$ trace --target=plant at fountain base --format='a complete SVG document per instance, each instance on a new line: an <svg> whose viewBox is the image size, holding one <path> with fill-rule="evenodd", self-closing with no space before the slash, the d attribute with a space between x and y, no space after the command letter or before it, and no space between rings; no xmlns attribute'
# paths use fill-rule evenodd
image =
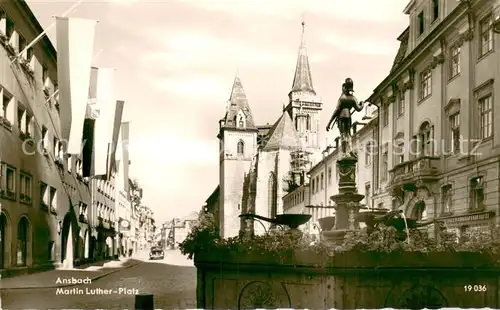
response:
<svg viewBox="0 0 500 310"><path fill-rule="evenodd" d="M429 236L426 232L428 230L421 231L414 229L410 231L410 242L402 241L398 238L398 231L393 227L380 225L368 234L366 230L347 231L342 245L336 245L326 240L315 240L314 236L298 232L297 230L271 231L266 234L248 237L243 234L233 238L221 239L213 217L209 214L202 214L198 222L183 242L179 244L182 253L192 259L197 252L211 251L249 254L270 255L275 259L282 262L286 259L291 257L298 251L305 250L327 256L332 256L336 253L352 251L373 252L447 252L465 251L486 253L494 256L500 254L500 228L491 227L488 231L478 231L462 236L457 243L457 237L454 233L443 231L440 236L439 241Z"/></svg>

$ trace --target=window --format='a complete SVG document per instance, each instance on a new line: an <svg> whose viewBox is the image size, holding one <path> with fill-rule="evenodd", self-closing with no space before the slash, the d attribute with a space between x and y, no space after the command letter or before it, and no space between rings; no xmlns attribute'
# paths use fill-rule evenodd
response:
<svg viewBox="0 0 500 310"><path fill-rule="evenodd" d="M433 21L437 20L439 16L439 0L433 0Z"/></svg>
<svg viewBox="0 0 500 310"><path fill-rule="evenodd" d="M24 173L20 173L20 198L23 200L27 200L31 198L32 196L32 177Z"/></svg>
<svg viewBox="0 0 500 310"><path fill-rule="evenodd" d="M452 189L451 185L446 185L442 187L441 191L442 191L441 195L442 199L442 212L445 213L451 213L452 211Z"/></svg>
<svg viewBox="0 0 500 310"><path fill-rule="evenodd" d="M25 266L27 263L28 238L29 224L27 219L23 216L20 220L18 224L17 240L16 253L16 262L18 266Z"/></svg>
<svg viewBox="0 0 500 310"><path fill-rule="evenodd" d="M331 185L332 183L332 167L328 167L328 185Z"/></svg>
<svg viewBox="0 0 500 310"><path fill-rule="evenodd" d="M493 49L493 25L492 18L491 16L487 16L487 17L480 21L480 28L481 36L480 40L481 44L480 49L480 56L483 56L489 52Z"/></svg>
<svg viewBox="0 0 500 310"><path fill-rule="evenodd" d="M365 185L365 196L366 206L369 207L370 207L371 203L371 198L370 200L371 194L371 188L369 183Z"/></svg>
<svg viewBox="0 0 500 310"><path fill-rule="evenodd" d="M53 139L53 153L56 159L57 159L59 154L58 155L59 151L59 142L57 138L55 136Z"/></svg>
<svg viewBox="0 0 500 310"><path fill-rule="evenodd" d="M21 52L26 48L27 44L26 40L22 34L18 33L18 51ZM25 52L24 54L20 56L24 58L25 59L27 59L26 54Z"/></svg>
<svg viewBox="0 0 500 310"><path fill-rule="evenodd" d="M422 100L426 98L431 95L432 91L432 73L430 67L422 72L420 76L421 80L420 91L420 99Z"/></svg>
<svg viewBox="0 0 500 310"><path fill-rule="evenodd" d="M46 150L48 146L48 129L44 126L42 126L42 130L41 135L42 133L42 139L41 146L42 150Z"/></svg>
<svg viewBox="0 0 500 310"><path fill-rule="evenodd" d="M311 119L310 115L307 115L306 122L306 130L311 130Z"/></svg>
<svg viewBox="0 0 500 310"><path fill-rule="evenodd" d="M422 11L418 16L417 18L418 22L418 35L422 35L424 32L424 12Z"/></svg>
<svg viewBox="0 0 500 310"><path fill-rule="evenodd" d="M11 194L9 193L15 193L15 169L9 166L6 166L5 170L6 172L6 189L7 193L10 197Z"/></svg>
<svg viewBox="0 0 500 310"><path fill-rule="evenodd" d="M244 121L242 116L239 117L238 126L242 128L243 126L244 128Z"/></svg>
<svg viewBox="0 0 500 310"><path fill-rule="evenodd" d="M34 53L33 49L34 48L30 47L26 50L26 59L27 61L31 61L33 59Z"/></svg>
<svg viewBox="0 0 500 310"><path fill-rule="evenodd" d="M10 17L6 16L6 32L5 34L7 38L7 40L10 40L14 32L14 23Z"/></svg>
<svg viewBox="0 0 500 310"><path fill-rule="evenodd" d="M324 173L321 173L320 178L321 178L320 185L322 191L324 188Z"/></svg>
<svg viewBox="0 0 500 310"><path fill-rule="evenodd" d="M51 210L57 210L57 191L54 187L50 187L49 205L50 205Z"/></svg>
<svg viewBox="0 0 500 310"><path fill-rule="evenodd" d="M476 177L471 180L470 187L470 193L471 199L470 208L474 210L477 209L482 209L484 206L484 182L483 177Z"/></svg>
<svg viewBox="0 0 500 310"><path fill-rule="evenodd" d="M479 107L480 121L480 138L485 139L491 137L493 132L493 121L492 98L491 94L486 96L479 99Z"/></svg>
<svg viewBox="0 0 500 310"><path fill-rule="evenodd" d="M382 180L387 180L388 174L388 150L384 150L382 157Z"/></svg>
<svg viewBox="0 0 500 310"><path fill-rule="evenodd" d="M456 44L451 47L450 54L450 79L456 77L459 73L460 75L460 46Z"/></svg>
<svg viewBox="0 0 500 310"><path fill-rule="evenodd" d="M237 154L240 155L244 155L244 142L240 140L237 144Z"/></svg>
<svg viewBox="0 0 500 310"><path fill-rule="evenodd" d="M400 91L399 94L397 109L397 112L399 117L403 115L404 115L405 107L405 93L404 91Z"/></svg>
<svg viewBox="0 0 500 310"><path fill-rule="evenodd" d="M277 184L275 175L271 172L269 175L268 188L268 205L270 208L270 215L269 213L270 218L274 218L277 214Z"/></svg>
<svg viewBox="0 0 500 310"><path fill-rule="evenodd" d="M313 178L312 181L312 193L314 194L316 191L316 185L315 178Z"/></svg>
<svg viewBox="0 0 500 310"><path fill-rule="evenodd" d="M430 124L428 122L424 122L420 127L419 133L420 139L421 142L419 155L422 156L428 156L432 155L432 145L431 128Z"/></svg>
<svg viewBox="0 0 500 310"><path fill-rule="evenodd" d="M4 89L2 100L3 98L2 109L2 113L0 116L6 120L11 121L13 121L13 111L15 111L11 108L13 108L11 101L12 101L12 97L7 94Z"/></svg>
<svg viewBox="0 0 500 310"><path fill-rule="evenodd" d="M49 196L48 185L42 182L40 182L40 203L42 207L47 208L49 204Z"/></svg>
<svg viewBox="0 0 500 310"><path fill-rule="evenodd" d="M25 134L29 134L29 136L33 136L34 126L33 120L33 116L31 115L27 112L25 112L26 114L25 128L24 132Z"/></svg>
<svg viewBox="0 0 500 310"><path fill-rule="evenodd" d="M17 126L20 133L24 133L25 129L25 123L24 125L25 115L25 108L21 105L19 103L18 107L17 122Z"/></svg>
<svg viewBox="0 0 500 310"><path fill-rule="evenodd" d="M365 165L370 165L372 160L373 144L371 141L369 143L368 141L365 147Z"/></svg>
<svg viewBox="0 0 500 310"><path fill-rule="evenodd" d="M405 143L401 142L396 145L395 160L395 164L400 164L404 162L404 144Z"/></svg>
<svg viewBox="0 0 500 310"><path fill-rule="evenodd" d="M383 105L383 126L386 127L389 123L389 104L385 103Z"/></svg>
<svg viewBox="0 0 500 310"><path fill-rule="evenodd" d="M459 153L461 149L460 127L460 114L459 112L449 116L450 129L451 139L451 151L454 153Z"/></svg>

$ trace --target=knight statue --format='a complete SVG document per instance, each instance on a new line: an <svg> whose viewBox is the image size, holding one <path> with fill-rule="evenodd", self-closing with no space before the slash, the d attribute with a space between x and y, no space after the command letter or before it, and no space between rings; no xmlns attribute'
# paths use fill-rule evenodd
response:
<svg viewBox="0 0 500 310"><path fill-rule="evenodd" d="M330 131L337 121L337 123L342 143L341 152L345 154L352 153L351 146L351 135L352 119L351 115L355 112L352 109L360 113L363 109L364 103L360 101L354 96L353 81L350 77L346 79L342 86L342 93L338 100L337 106L325 130Z"/></svg>

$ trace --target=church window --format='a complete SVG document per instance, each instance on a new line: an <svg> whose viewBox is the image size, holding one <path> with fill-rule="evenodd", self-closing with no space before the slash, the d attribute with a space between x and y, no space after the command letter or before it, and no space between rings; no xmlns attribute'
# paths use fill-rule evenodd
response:
<svg viewBox="0 0 500 310"><path fill-rule="evenodd" d="M270 218L274 218L277 214L277 184L275 175L271 172L269 175L268 190L268 200L269 214Z"/></svg>
<svg viewBox="0 0 500 310"><path fill-rule="evenodd" d="M240 155L244 155L244 143L241 139L237 144L237 154Z"/></svg>
<svg viewBox="0 0 500 310"><path fill-rule="evenodd" d="M244 121L242 116L240 116L239 119L238 126L240 127L244 127Z"/></svg>

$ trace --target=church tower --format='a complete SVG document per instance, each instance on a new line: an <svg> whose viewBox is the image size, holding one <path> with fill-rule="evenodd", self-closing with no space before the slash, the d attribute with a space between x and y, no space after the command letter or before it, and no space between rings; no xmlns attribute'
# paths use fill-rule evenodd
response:
<svg viewBox="0 0 500 310"><path fill-rule="evenodd" d="M305 23L302 21L302 33L295 73L291 90L288 95L290 101L284 110L288 113L293 121L305 151L314 154L320 152L319 137L320 112L322 111L322 105L314 89L312 79L311 73L304 37Z"/></svg>
<svg viewBox="0 0 500 310"><path fill-rule="evenodd" d="M252 161L257 152L257 138L258 130L255 125L251 111L240 79L236 76L233 86L229 101L228 101L224 118L219 121L219 132L218 136L220 143L220 178L219 182L220 186L219 199L219 224L221 237L226 238L237 236L240 229L240 218L238 217L241 213L244 193L243 188L246 174L249 172Z"/></svg>

